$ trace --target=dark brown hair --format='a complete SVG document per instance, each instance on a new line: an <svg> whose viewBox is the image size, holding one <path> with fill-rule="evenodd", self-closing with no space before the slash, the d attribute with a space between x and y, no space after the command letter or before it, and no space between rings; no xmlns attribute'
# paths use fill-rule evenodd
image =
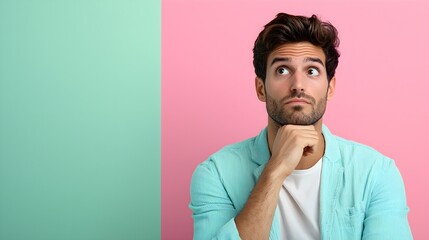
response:
<svg viewBox="0 0 429 240"><path fill-rule="evenodd" d="M336 28L328 22L322 22L316 15L312 15L310 18L302 16L295 16L284 13L279 13L272 21L265 25L263 31L261 31L256 40L254 45L253 52L254 56L253 63L256 75L264 81L266 77L267 61L269 54L278 47L286 43L309 42L314 45L322 48L326 58L326 67L328 82L331 80L335 73L338 63L338 59L340 55L337 49L339 42L338 34Z"/></svg>

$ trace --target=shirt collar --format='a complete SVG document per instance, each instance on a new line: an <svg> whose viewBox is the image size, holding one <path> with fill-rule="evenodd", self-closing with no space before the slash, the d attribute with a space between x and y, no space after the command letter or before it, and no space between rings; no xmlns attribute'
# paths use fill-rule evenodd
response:
<svg viewBox="0 0 429 240"><path fill-rule="evenodd" d="M328 129L326 125L323 124L322 127L322 134L324 135L325 141L325 152L323 158L332 162L336 162L337 161L340 159L340 153L338 144L337 140L335 136L331 134L330 130Z"/></svg>
<svg viewBox="0 0 429 240"><path fill-rule="evenodd" d="M259 165L263 165L269 160L270 156L270 150L269 152L267 133L268 127L266 127L258 134L260 135L256 136L255 140L253 143L253 147L251 148L251 152L252 160L258 164Z"/></svg>

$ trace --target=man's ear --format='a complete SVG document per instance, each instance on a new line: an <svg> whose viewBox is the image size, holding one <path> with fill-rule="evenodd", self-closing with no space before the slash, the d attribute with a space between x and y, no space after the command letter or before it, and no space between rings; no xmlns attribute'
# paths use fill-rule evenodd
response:
<svg viewBox="0 0 429 240"><path fill-rule="evenodd" d="M263 102L266 102L265 89L264 83L262 79L258 77L256 77L255 80L255 87L257 95L259 100Z"/></svg>
<svg viewBox="0 0 429 240"><path fill-rule="evenodd" d="M331 100L333 98L335 90L336 78L337 77L333 76L329 83L328 88L327 96L327 100Z"/></svg>

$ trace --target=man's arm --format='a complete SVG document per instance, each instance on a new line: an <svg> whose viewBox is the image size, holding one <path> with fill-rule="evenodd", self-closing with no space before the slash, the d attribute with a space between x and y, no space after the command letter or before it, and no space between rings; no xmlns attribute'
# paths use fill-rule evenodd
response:
<svg viewBox="0 0 429 240"><path fill-rule="evenodd" d="M285 178L293 171L303 155L307 154L311 154L318 139L316 131L313 126L292 126L291 125L280 128L274 141L272 149L272 156L266 165L248 200L241 212L237 216L237 210L231 201L223 185L216 167L213 161L208 161L198 166L193 175L191 183L191 200L190 207L193 212L194 224L194 239L268 239L272 221L277 204L280 189Z"/></svg>
<svg viewBox="0 0 429 240"><path fill-rule="evenodd" d="M190 191L191 201L189 206L193 213L194 225L194 239L200 240L213 239L240 239L233 219L237 212L226 191L220 179L215 164L210 160L199 165L194 172L192 178Z"/></svg>
<svg viewBox="0 0 429 240"><path fill-rule="evenodd" d="M268 239L270 232L275 210L277 206L280 189L282 185L284 177L277 175L272 167L267 165L261 175L258 181L242 211L240 213L235 219L235 223L242 239Z"/></svg>
<svg viewBox="0 0 429 240"><path fill-rule="evenodd" d="M235 219L235 221L239 234L242 239L268 239L269 237L274 214L278 202L279 194L282 184L285 179L296 167L303 155L311 154L314 150L313 148L318 142L318 135L313 126L296 126L288 125L280 128L273 143L272 152L272 156L263 171L257 183L243 209Z"/></svg>
<svg viewBox="0 0 429 240"><path fill-rule="evenodd" d="M362 239L367 240L379 239L406 240L413 239L408 221L407 219L408 209L406 202L405 190L402 178L397 168L392 160L388 159L382 167L373 190L369 205L365 215L364 226L362 237Z"/></svg>

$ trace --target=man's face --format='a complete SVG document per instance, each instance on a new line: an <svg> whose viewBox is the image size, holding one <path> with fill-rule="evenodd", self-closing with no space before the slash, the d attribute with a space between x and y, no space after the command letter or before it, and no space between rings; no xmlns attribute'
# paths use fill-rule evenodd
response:
<svg viewBox="0 0 429 240"><path fill-rule="evenodd" d="M308 42L297 43L285 44L274 50L268 57L265 84L263 83L262 79L256 78L256 85L258 96L260 100L266 102L266 106L269 117L279 125L293 124L294 125L313 125L321 119L326 109L326 103L328 99L332 98L335 86L335 76L331 81L329 85L325 66L326 60L322 48L315 46Z"/></svg>

